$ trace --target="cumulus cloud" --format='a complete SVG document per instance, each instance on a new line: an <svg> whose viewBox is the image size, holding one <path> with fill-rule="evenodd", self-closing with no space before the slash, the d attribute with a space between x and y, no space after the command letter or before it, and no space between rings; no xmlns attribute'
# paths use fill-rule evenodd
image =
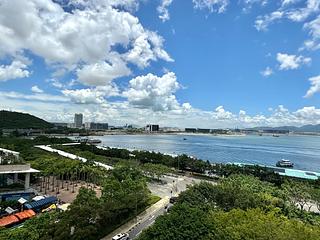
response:
<svg viewBox="0 0 320 240"><path fill-rule="evenodd" d="M32 85L31 91L35 93L43 93L43 90L41 89L36 85L34 85L33 87Z"/></svg>
<svg viewBox="0 0 320 240"><path fill-rule="evenodd" d="M102 67L110 79L113 76L117 77L128 74L128 70L125 65L128 61L143 68L153 61L160 59L167 61L173 61L163 47L164 39L156 33L145 29L140 23L138 18L123 9L118 9L114 6L128 6L133 4L137 1L119 0L72 1L72 11L67 11L55 1L47 0L40 1L36 0L23 1L17 0L3 0L0 6L0 57L7 55L12 56L27 50L36 55L42 57L49 65L62 67L69 70L94 68L94 64L104 65L96 68L100 72ZM121 53L116 50L118 45L122 47Z"/></svg>
<svg viewBox="0 0 320 240"><path fill-rule="evenodd" d="M129 103L135 106L142 108L149 108L155 111L173 110L181 108L174 94L178 90L180 86L177 80L175 73L169 72L160 77L152 74L148 74L143 76L139 76L129 81L129 88L123 94L124 97L128 98Z"/></svg>
<svg viewBox="0 0 320 240"><path fill-rule="evenodd" d="M108 85L107 86L103 86L94 88L81 89L71 90L65 89L67 90L62 90L62 93L67 97L69 97L72 102L79 104L101 104L106 103L106 98L113 96L117 96L119 94L117 89L116 86Z"/></svg>
<svg viewBox="0 0 320 240"><path fill-rule="evenodd" d="M269 67L268 66L265 70L261 71L261 75L265 77L268 77L272 75L273 74L273 70Z"/></svg>
<svg viewBox="0 0 320 240"><path fill-rule="evenodd" d="M141 68L147 67L149 64L150 60L155 60L158 58L171 62L174 60L168 55L168 53L162 49L162 47L164 40L162 37L153 32L147 31L146 31L135 39L133 48L124 55L124 56L127 61L135 64Z"/></svg>
<svg viewBox="0 0 320 240"><path fill-rule="evenodd" d="M315 93L320 92L320 75L318 76L317 76L309 78L309 80L311 84L311 86L304 97L308 97L306 98L313 96Z"/></svg>
<svg viewBox="0 0 320 240"><path fill-rule="evenodd" d="M172 4L173 0L161 0L161 4L158 6L157 10L159 14L159 18L163 21L162 22L168 21L170 19L170 15L168 9L168 7Z"/></svg>
<svg viewBox="0 0 320 240"><path fill-rule="evenodd" d="M5 81L18 78L22 78L29 77L30 73L27 69L29 67L25 63L19 60L13 60L10 65L0 65L0 81ZM1 40L1 35L0 38Z"/></svg>
<svg viewBox="0 0 320 240"><path fill-rule="evenodd" d="M233 118L235 116L230 112L225 110L223 106L218 106L213 113L213 118L217 119L218 120L229 120Z"/></svg>
<svg viewBox="0 0 320 240"><path fill-rule="evenodd" d="M194 8L202 10L203 9L207 9L211 12L214 12L221 13L225 12L227 7L229 4L229 0L193 0Z"/></svg>
<svg viewBox="0 0 320 240"><path fill-rule="evenodd" d="M76 112L83 112L87 121L95 121L108 122L112 124L123 124L128 123L137 124L141 126L151 122L158 123L163 126L193 127L214 128L254 127L257 126L272 126L295 125L299 126L307 124L320 124L320 110L314 106L307 106L294 111L290 111L281 105L275 108L269 108L270 113L266 115L260 114L250 115L244 110L240 110L237 114L227 110L222 106L218 106L212 111L206 111L194 108L188 103L183 103L179 110L163 111L155 111L151 108L132 108L131 103L127 102L116 102L108 103L103 100L103 94L101 94L100 103L97 104L97 95L93 94L93 98L86 97L87 101L82 101L82 103L76 101L70 102L69 97L40 94L29 95L13 92L0 92L1 109L6 109L22 111L26 111L43 118L49 121L70 122L73 120L73 114ZM92 93L88 93L81 93L88 96Z"/></svg>
<svg viewBox="0 0 320 240"><path fill-rule="evenodd" d="M307 57L292 55L287 54L283 53L278 53L277 56L277 60L279 63L280 64L279 69L282 70L290 70L299 68L302 64L308 64L311 62L311 58Z"/></svg>
<svg viewBox="0 0 320 240"><path fill-rule="evenodd" d="M77 75L80 82L86 85L93 86L101 86L106 85L111 83L111 81L117 78L125 76L128 76L131 72L130 70L123 61L117 61L112 64L112 65L108 63L104 62L100 62L83 66L83 67L78 69L77 71Z"/></svg>

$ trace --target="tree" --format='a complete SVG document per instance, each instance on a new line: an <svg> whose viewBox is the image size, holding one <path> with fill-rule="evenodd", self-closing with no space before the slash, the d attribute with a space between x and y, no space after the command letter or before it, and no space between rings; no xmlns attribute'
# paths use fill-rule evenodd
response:
<svg viewBox="0 0 320 240"><path fill-rule="evenodd" d="M300 208L300 210L303 210L306 205L312 201L312 190L311 186L307 183L299 181L295 181L291 180L292 181L287 181L282 187L284 190L288 195L288 200L293 206L297 206L297 204Z"/></svg>
<svg viewBox="0 0 320 240"><path fill-rule="evenodd" d="M205 239L226 240L232 240L236 239L247 240L255 239L266 240L272 239L277 240L293 239L298 240L314 240L319 239L320 229L316 226L312 226L296 220L290 220L283 216L278 217L278 213L273 211L266 213L260 209L251 209L246 211L238 209L234 209L229 212L218 211L218 212L213 211L210 213L208 218L210 233Z"/></svg>
<svg viewBox="0 0 320 240"><path fill-rule="evenodd" d="M141 168L144 173L148 176L152 178L157 178L159 181L164 174L172 172L170 171L172 170L168 167L164 165L160 164L146 163L147 164L143 164Z"/></svg>
<svg viewBox="0 0 320 240"><path fill-rule="evenodd" d="M70 206L68 211L64 215L61 220L57 225L55 239L70 239L74 240L87 239L91 240L97 239L99 235L99 231L98 227L96 223L99 218L100 202L93 190L84 188L80 188L79 192L75 200Z"/></svg>
<svg viewBox="0 0 320 240"><path fill-rule="evenodd" d="M272 184L265 182L260 181L259 179L252 176L240 175L233 175L222 180L215 188L214 192L216 204L220 207L225 210L229 210L235 208L239 208L244 209L261 207L262 208L271 208L282 205L282 202L280 197L280 191L273 186Z"/></svg>
<svg viewBox="0 0 320 240"><path fill-rule="evenodd" d="M194 240L202 239L205 240L210 231L209 226L207 219L207 213L199 208L192 207L189 205L183 203L173 207L174 208L170 213L170 214L159 217L156 221L155 224L146 230L140 235L139 240L179 240L183 239Z"/></svg>

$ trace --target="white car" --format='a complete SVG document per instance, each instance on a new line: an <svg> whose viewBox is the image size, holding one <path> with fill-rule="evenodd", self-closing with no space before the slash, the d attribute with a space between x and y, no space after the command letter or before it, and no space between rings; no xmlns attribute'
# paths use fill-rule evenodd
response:
<svg viewBox="0 0 320 240"><path fill-rule="evenodd" d="M119 234L118 234L111 239L113 240L129 240L129 234L127 233L121 233Z"/></svg>

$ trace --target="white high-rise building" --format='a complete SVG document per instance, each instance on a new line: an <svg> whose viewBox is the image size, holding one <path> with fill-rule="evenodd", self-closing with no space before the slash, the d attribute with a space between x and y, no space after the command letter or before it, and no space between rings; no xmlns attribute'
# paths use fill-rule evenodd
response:
<svg viewBox="0 0 320 240"><path fill-rule="evenodd" d="M79 113L79 114L76 113L74 117L74 127L77 128L82 128L83 126L83 114Z"/></svg>

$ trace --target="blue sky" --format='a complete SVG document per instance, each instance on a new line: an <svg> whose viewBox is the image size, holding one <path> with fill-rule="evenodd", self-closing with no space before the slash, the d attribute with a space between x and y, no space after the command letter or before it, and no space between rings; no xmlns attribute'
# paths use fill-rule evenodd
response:
<svg viewBox="0 0 320 240"><path fill-rule="evenodd" d="M86 121L97 121L118 124L132 123L142 125L152 122L163 126L196 127L236 127L320 124L319 102L320 98L320 0L284 0L280 1L262 0L241 0L237 1L219 0L143 0L62 0L30 0L4 0L0 5L0 69L0 108L28 112L52 121L70 122L75 112L84 112Z"/></svg>

